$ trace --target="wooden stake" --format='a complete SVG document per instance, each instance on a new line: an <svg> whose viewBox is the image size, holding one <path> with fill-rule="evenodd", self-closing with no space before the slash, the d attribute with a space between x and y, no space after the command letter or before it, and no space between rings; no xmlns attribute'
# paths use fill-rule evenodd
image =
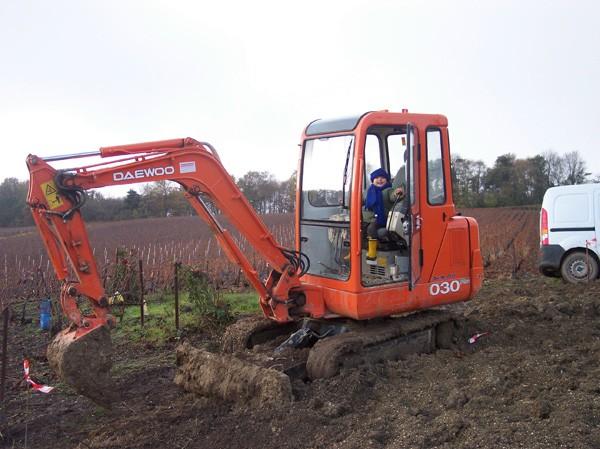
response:
<svg viewBox="0 0 600 449"><path fill-rule="evenodd" d="M140 319L141 327L144 327L144 285L143 268L143 264L141 259L138 260L139 266L139 271L140 293Z"/></svg>
<svg viewBox="0 0 600 449"><path fill-rule="evenodd" d="M174 264L174 284L175 306L175 326L177 331L179 331L179 292L178 269L180 264L176 261Z"/></svg>
<svg viewBox="0 0 600 449"><path fill-rule="evenodd" d="M9 310L7 306L3 311L3 329L2 352L2 363L0 375L0 404L4 405L5 388L7 361L7 344L8 336L9 314Z"/></svg>

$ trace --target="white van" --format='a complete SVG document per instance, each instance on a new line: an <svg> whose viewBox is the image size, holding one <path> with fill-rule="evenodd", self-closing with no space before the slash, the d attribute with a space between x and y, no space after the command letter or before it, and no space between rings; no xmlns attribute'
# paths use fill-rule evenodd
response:
<svg viewBox="0 0 600 449"><path fill-rule="evenodd" d="M598 278L598 273L600 248L597 244L596 234L600 226L600 184L583 184L554 187L547 190L544 196L540 216L540 235L541 257L539 268L544 275L551 276L562 276L567 282L585 282Z"/></svg>

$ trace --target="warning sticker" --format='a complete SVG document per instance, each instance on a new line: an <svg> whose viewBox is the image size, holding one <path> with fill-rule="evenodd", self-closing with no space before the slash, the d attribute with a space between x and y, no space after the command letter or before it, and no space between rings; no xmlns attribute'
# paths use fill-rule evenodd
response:
<svg viewBox="0 0 600 449"><path fill-rule="evenodd" d="M49 205L50 209L55 209L61 206L63 202L58 193L55 183L53 181L49 181L40 185L41 189Z"/></svg>

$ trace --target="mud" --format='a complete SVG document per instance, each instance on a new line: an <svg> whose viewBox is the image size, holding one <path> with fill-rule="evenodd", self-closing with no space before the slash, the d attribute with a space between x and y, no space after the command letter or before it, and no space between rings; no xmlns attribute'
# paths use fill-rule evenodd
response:
<svg viewBox="0 0 600 449"><path fill-rule="evenodd" d="M292 401L292 390L289 377L279 371L258 366L224 353L215 354L200 348L195 348L187 342L177 347L177 371L174 382L185 390L203 396L220 398L224 400L239 402L260 407L288 404Z"/></svg>
<svg viewBox="0 0 600 449"><path fill-rule="evenodd" d="M238 321L227 328L222 338L222 351L229 353L244 351L253 347L283 336L287 336L297 329L297 323L279 324L261 315L241 317Z"/></svg>
<svg viewBox="0 0 600 449"><path fill-rule="evenodd" d="M49 365L59 378L68 384L77 391L103 407L110 408L112 404L117 398L113 382L110 376L110 372L112 365L112 344L108 327L102 326L74 340L74 332L68 328L58 333L47 349L47 354Z"/></svg>
<svg viewBox="0 0 600 449"><path fill-rule="evenodd" d="M157 349L145 343L115 340L116 391L122 396L110 412L100 408L60 383L48 368L43 352L29 348L46 347L28 328L12 321L9 354L11 365L6 411L7 427L2 433L6 446L13 448L182 448L388 448L443 449L508 448L599 448L600 440L600 283L574 287L553 279L532 277L487 281L475 301L462 305L462 312L472 327L471 332L490 332L475 343L459 345L430 354L412 355L403 360L344 368L337 376L310 382L292 381L292 402L259 408L189 393L172 382L176 374L175 341ZM27 352L32 362L32 375L41 381L58 387L51 395L28 394L21 381L20 355ZM220 345L216 336L189 336L194 346Z"/></svg>

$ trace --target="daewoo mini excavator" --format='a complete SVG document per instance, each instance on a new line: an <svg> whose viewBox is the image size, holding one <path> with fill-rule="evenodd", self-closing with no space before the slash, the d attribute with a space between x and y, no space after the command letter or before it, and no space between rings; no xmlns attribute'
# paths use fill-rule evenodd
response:
<svg viewBox="0 0 600 449"><path fill-rule="evenodd" d="M167 180L178 183L198 215L209 225L231 262L238 265L257 292L264 319L237 322L226 332L224 346L228 351L244 350L279 333L296 331L283 345L312 346L304 363L306 378L333 377L342 367L376 359L397 358L407 353L430 352L439 346L446 347L452 335L453 317L440 306L471 299L482 285L483 273L477 221L457 214L453 201L447 120L444 116L403 112L378 111L341 119L313 121L303 130L296 197L295 229L296 245L292 250L280 246L224 168L215 149L208 143L186 138L100 148L99 151L51 157L27 156L30 175L28 203L58 278L62 281L60 303L71 325L58 334L47 351L52 368L81 393L100 403L108 403L108 393L102 389L111 365L110 327L115 326L81 214L87 190L108 186ZM381 167L393 176L393 187L402 187L405 196L390 210L385 228L378 230L377 257L369 257L363 203L370 183L369 173ZM272 272L262 280L228 231L217 220L203 199L207 197L268 263ZM106 162L63 170L52 168L50 162L90 156L109 158ZM87 299L92 311L84 314L78 304Z"/></svg>

